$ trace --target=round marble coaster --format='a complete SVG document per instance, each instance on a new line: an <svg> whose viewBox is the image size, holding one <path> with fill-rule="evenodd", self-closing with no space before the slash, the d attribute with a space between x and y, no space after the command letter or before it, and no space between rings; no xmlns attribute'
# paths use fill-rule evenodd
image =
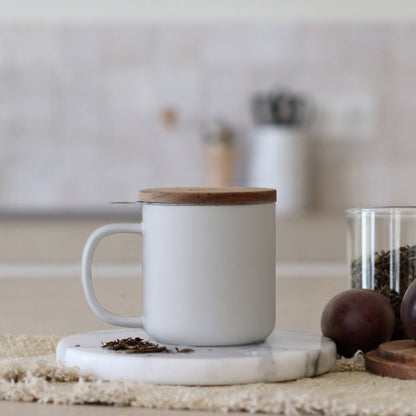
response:
<svg viewBox="0 0 416 416"><path fill-rule="evenodd" d="M171 353L136 354L128 354L118 351L112 351L102 348L102 342L131 337L149 338L143 329L120 329L122 330L99 331L75 335L64 338L58 343L56 353L58 364L70 367L78 367L82 374L91 374L105 380L121 379L145 383L191 385L217 385L283 381L318 375L329 371L334 365L336 358L336 346L330 339L309 333L282 331L275 331L262 343L228 347L192 347L194 352L182 353L175 352L176 346L167 346Z"/></svg>

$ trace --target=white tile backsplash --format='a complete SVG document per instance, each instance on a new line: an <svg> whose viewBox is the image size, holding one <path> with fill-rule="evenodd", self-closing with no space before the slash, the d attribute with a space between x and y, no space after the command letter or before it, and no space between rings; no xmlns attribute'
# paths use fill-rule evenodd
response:
<svg viewBox="0 0 416 416"><path fill-rule="evenodd" d="M112 25L98 30L98 39L95 41L101 45L102 51L99 57L99 61L103 69L111 71L117 69L123 69L136 68L139 66L147 65L152 58L155 47L156 38L159 34L159 31L147 26L129 25Z"/></svg>
<svg viewBox="0 0 416 416"><path fill-rule="evenodd" d="M198 69L200 66L202 58L204 54L204 37L205 31L196 25L183 24L185 25L162 25L155 30L153 38L150 41L151 50L148 55L148 59L145 64L153 68L161 68L168 69L172 67L190 67Z"/></svg>
<svg viewBox="0 0 416 416"><path fill-rule="evenodd" d="M30 25L0 23L0 209L29 208L57 208L101 206L107 200L135 200L139 188L150 186L204 185L201 127L204 122L217 118L226 119L236 130L236 184L246 184L247 166L254 143L252 139L253 125L250 110L250 99L254 93L285 87L303 93L316 104L330 96L339 107L351 97L363 97L373 103L364 141L353 119L339 133L341 142L326 129L327 137L320 136L318 128L312 143L311 191L315 207L322 210L341 210L353 205L413 203L412 188L416 170L412 156L415 150L416 66L416 25L350 23L250 22L217 22L208 23L100 24ZM174 112L177 121L170 127L163 124L161 114L166 108Z"/></svg>
<svg viewBox="0 0 416 416"><path fill-rule="evenodd" d="M28 67L35 66L39 64L45 67L59 65L62 58L62 50L59 37L54 26L38 24L32 25L18 26L10 32L10 37L7 45L9 49L10 64L15 67L27 70Z"/></svg>

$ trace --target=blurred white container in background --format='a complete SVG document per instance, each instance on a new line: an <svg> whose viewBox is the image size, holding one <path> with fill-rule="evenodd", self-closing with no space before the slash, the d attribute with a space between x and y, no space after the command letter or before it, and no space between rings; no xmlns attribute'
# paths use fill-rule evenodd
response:
<svg viewBox="0 0 416 416"><path fill-rule="evenodd" d="M253 101L253 108L254 118L257 124L254 132L249 171L248 181L250 186L255 186L276 188L278 203L276 207L277 214L285 215L304 211L309 207L310 197L309 176L309 158L307 130L303 126L305 115L305 106L303 100L297 96L285 93L265 97L257 96Z"/></svg>
<svg viewBox="0 0 416 416"><path fill-rule="evenodd" d="M308 157L306 135L302 130L290 127L284 127L278 126L266 125L257 127L254 136L254 144L252 152L252 156L250 172L250 186L268 187L277 189L277 193L278 203L276 207L277 213L284 214L288 214L303 211L308 207L308 199L309 188L307 183L308 175L307 169Z"/></svg>

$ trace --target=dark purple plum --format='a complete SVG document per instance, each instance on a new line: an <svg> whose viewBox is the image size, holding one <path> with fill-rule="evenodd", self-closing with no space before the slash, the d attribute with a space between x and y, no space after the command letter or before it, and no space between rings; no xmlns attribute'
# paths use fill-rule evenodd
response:
<svg viewBox="0 0 416 416"><path fill-rule="evenodd" d="M336 343L338 354L347 357L352 357L357 350L366 352L376 348L383 342L389 341L393 333L395 322L394 312L388 300L382 295L372 290L366 289L351 289L340 293L332 298L326 305L322 313L321 320L321 326L322 334L330 338Z"/></svg>
<svg viewBox="0 0 416 416"><path fill-rule="evenodd" d="M400 315L403 327L408 336L416 340L416 280L410 284L405 293L402 300L400 312Z"/></svg>

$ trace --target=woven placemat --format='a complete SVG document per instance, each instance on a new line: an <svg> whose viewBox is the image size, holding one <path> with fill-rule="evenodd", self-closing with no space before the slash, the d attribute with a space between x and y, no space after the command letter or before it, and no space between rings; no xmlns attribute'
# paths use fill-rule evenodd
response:
<svg viewBox="0 0 416 416"><path fill-rule="evenodd" d="M361 415L365 416L378 415L416 415L416 381L406 381L374 376L364 371L362 354L358 354L352 359L340 358L331 372L322 376L278 383L260 383L243 385L206 387L165 386L140 384L128 382L104 382L91 377L80 377L76 369L69 369L58 367L55 361L55 347L60 338L55 336L0 336L0 399L14 401L33 401L56 404L101 404L166 409L263 412L292 415L336 415L344 416Z"/></svg>

